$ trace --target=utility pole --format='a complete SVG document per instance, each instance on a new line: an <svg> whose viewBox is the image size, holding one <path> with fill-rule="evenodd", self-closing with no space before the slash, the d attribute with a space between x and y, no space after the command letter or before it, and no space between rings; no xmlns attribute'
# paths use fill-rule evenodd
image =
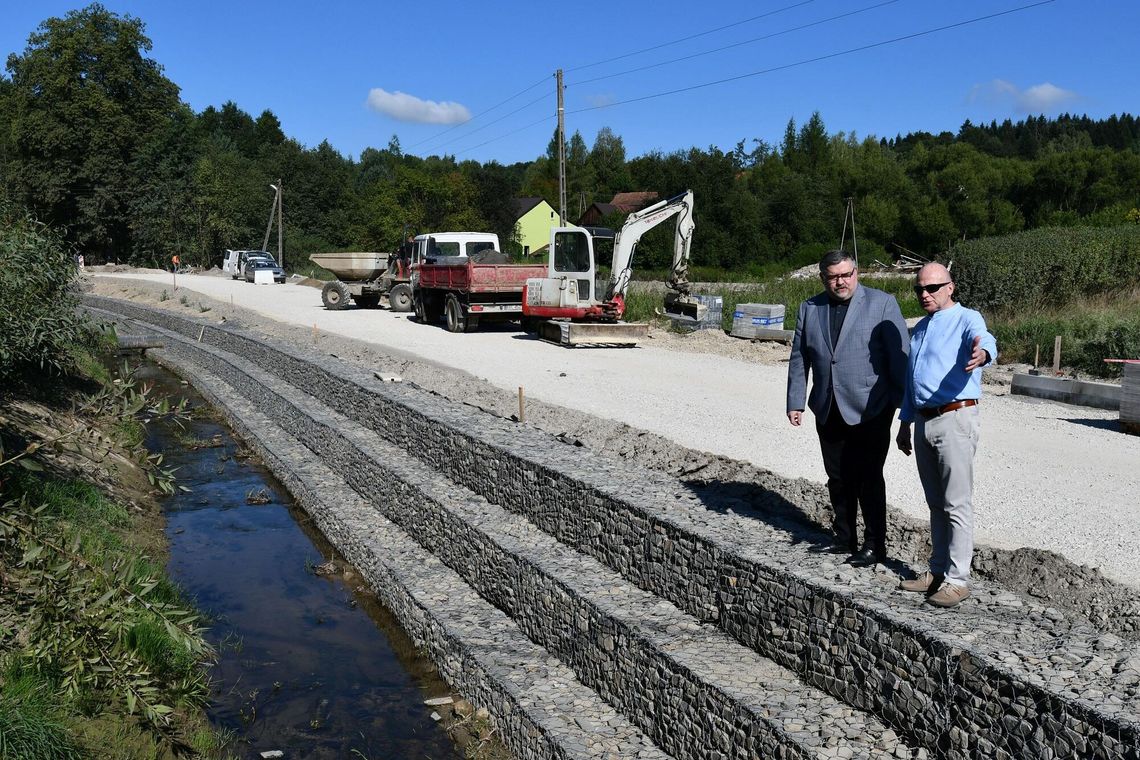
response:
<svg viewBox="0 0 1140 760"><path fill-rule="evenodd" d="M567 199L566 194L565 140L564 129L563 71L559 68L556 72L557 92L558 146L559 178L559 204L560 226L565 224Z"/></svg>
<svg viewBox="0 0 1140 760"><path fill-rule="evenodd" d="M851 229L855 264L858 266L858 256L857 241L855 227L855 221L854 198L849 196L846 200L847 204L843 224L843 229L841 234L840 249L844 249L845 244L848 220L850 220Z"/></svg>
<svg viewBox="0 0 1140 760"><path fill-rule="evenodd" d="M278 265L284 268L285 264L283 256L283 186L282 179L279 178L277 185L277 213L278 217L277 238L277 242L278 254L277 259Z"/></svg>

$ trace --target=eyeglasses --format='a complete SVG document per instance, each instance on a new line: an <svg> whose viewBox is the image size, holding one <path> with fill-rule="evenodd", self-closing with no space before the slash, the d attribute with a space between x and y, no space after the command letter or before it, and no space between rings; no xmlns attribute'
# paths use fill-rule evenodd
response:
<svg viewBox="0 0 1140 760"><path fill-rule="evenodd" d="M923 292L933 295L947 285L951 284L950 281L941 283L924 285L916 285L913 289L917 297L918 295L920 298Z"/></svg>
<svg viewBox="0 0 1140 760"><path fill-rule="evenodd" d="M854 275L857 269L853 268L852 269L842 273L838 273L831 275L824 274L822 276L824 280L832 283L837 283L841 281L851 279Z"/></svg>

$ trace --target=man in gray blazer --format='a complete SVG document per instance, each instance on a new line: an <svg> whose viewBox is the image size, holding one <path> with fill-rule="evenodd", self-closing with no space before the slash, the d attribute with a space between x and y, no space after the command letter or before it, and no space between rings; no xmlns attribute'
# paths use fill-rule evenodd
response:
<svg viewBox="0 0 1140 760"><path fill-rule="evenodd" d="M808 374L812 375L812 389L806 401L815 418L833 511L834 544L829 550L849 554L848 563L867 566L886 559L886 533L884 463L889 448L892 419L903 398L909 346L908 331L896 299L885 292L859 285L857 263L849 252L838 250L825 254L818 266L825 291L800 304L789 363L786 408L789 421L797 427L802 423ZM864 524L864 543L857 545L857 511L861 506Z"/></svg>

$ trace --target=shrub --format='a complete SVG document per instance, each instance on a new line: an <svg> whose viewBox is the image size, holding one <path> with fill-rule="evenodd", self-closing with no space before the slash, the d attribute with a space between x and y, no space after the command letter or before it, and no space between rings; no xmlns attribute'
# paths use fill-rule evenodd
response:
<svg viewBox="0 0 1140 760"><path fill-rule="evenodd" d="M973 308L985 311L1036 310L1065 304L1085 296L1128 290L1140 282L1140 225L1110 227L1044 228L1007 236L986 238L959 243L949 253L962 301Z"/></svg>
<svg viewBox="0 0 1140 760"><path fill-rule="evenodd" d="M75 312L76 301L73 285L77 276L77 266L71 252L55 232L9 204L0 203L0 387L12 383L31 383L44 374L59 376L73 370L75 358L69 347L87 341L85 321Z"/></svg>

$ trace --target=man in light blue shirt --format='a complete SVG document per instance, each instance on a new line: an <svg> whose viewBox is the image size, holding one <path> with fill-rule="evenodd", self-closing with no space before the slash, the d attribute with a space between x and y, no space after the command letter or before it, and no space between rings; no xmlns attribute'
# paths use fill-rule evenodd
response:
<svg viewBox="0 0 1140 760"><path fill-rule="evenodd" d="M927 602L938 607L953 607L969 596L969 582L973 545L972 489L973 485L973 461L979 437L979 404L981 393L981 368L992 363L997 357L997 345L979 312L961 306L953 298L956 287L946 266L932 262L919 269L914 290L926 315L915 327L911 335L907 377L896 444L908 457L914 451L920 479L930 511L932 547L929 570L916 579L901 581L902 590L927 593ZM916 425L912 446L911 423Z"/></svg>

